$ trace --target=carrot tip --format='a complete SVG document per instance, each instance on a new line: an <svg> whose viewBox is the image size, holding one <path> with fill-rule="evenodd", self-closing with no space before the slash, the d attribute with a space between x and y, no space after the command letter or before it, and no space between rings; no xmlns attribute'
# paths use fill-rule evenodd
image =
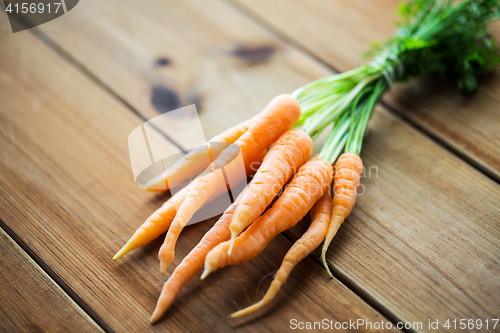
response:
<svg viewBox="0 0 500 333"><path fill-rule="evenodd" d="M165 275L169 265L163 261L161 261L160 264L160 273L163 275Z"/></svg>
<svg viewBox="0 0 500 333"><path fill-rule="evenodd" d="M114 261L118 260L130 251L128 248L127 244L121 248L114 256L112 259Z"/></svg>
<svg viewBox="0 0 500 333"><path fill-rule="evenodd" d="M161 316L162 315L158 313L156 309L155 310L153 313L153 314L150 319L150 323L152 324L156 323Z"/></svg>
<svg viewBox="0 0 500 333"><path fill-rule="evenodd" d="M237 318L242 316L248 313L253 312L248 310L250 307L249 307L233 313L233 314L230 315L231 318Z"/></svg>
<svg viewBox="0 0 500 333"><path fill-rule="evenodd" d="M169 266L172 262L174 258L174 254L163 244L160 248L158 255L158 256L160 263L160 271L162 275L166 275L165 274Z"/></svg>
<svg viewBox="0 0 500 333"><path fill-rule="evenodd" d="M226 254L231 255L235 240L236 236L233 234L232 233L229 247L228 252L228 253Z"/></svg>
<svg viewBox="0 0 500 333"><path fill-rule="evenodd" d="M322 262L327 272L327 274L331 277L329 278L334 278L330 270L327 262L326 261L326 252L328 248L328 246L324 246L322 250L322 257L321 255Z"/></svg>
<svg viewBox="0 0 500 333"><path fill-rule="evenodd" d="M237 318L243 315L244 314L240 314L241 310L236 312L235 312L230 315L230 318Z"/></svg>
<svg viewBox="0 0 500 333"><path fill-rule="evenodd" d="M212 271L210 268L205 268L205 269L202 274L200 278L202 280L206 278Z"/></svg>
<svg viewBox="0 0 500 333"><path fill-rule="evenodd" d="M231 318L237 318L255 311L263 307L266 303L264 303L264 300L262 300L248 307L233 313L233 314L230 315Z"/></svg>

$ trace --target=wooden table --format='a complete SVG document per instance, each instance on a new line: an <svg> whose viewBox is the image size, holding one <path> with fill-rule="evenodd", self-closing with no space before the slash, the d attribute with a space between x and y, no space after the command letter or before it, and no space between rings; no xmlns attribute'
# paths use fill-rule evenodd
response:
<svg viewBox="0 0 500 333"><path fill-rule="evenodd" d="M365 191L333 243L327 258L336 278L328 279L315 252L299 264L275 302L262 312L236 321L226 316L262 297L289 246L307 229L307 220L275 239L260 256L244 264L219 271L202 282L197 278L187 285L162 320L153 327L148 322L165 278L159 275L157 255L161 238L115 263L110 259L143 220L169 197L140 191L132 178L126 137L141 123L171 109L195 103L210 136L257 113L274 95L291 91L319 77L359 66L369 42L390 37L397 1L306 0L116 1L86 0L60 18L33 29L12 34L3 10L0 17L0 260L0 332L30 331L185 332L212 331L288 331L295 322L332 321L332 325L361 319L372 322L411 323L404 331L432 331L428 323L438 321L438 331L447 331L446 320L474 319L489 320L489 332L500 313L500 74L485 77L477 94L466 98L438 79L421 79L393 89L378 108L369 125L369 133L361 155L369 173L362 180ZM177 244L177 255L167 276L213 223L214 219L187 228ZM500 39L500 24L493 25L494 34ZM176 153L180 149L172 142L169 149Z"/></svg>

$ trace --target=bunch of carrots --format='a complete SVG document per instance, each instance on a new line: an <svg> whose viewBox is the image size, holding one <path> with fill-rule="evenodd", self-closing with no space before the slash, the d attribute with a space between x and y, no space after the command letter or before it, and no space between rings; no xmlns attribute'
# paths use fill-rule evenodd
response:
<svg viewBox="0 0 500 333"><path fill-rule="evenodd" d="M231 315L237 317L259 309L270 302L281 288L295 266L323 242L322 261L329 275L333 277L326 262L326 254L329 246L340 227L353 209L363 169L360 153L366 127L376 105L393 83L429 73L436 73L457 84L460 89L470 92L476 89L478 77L500 62L494 40L489 36L487 24L498 17L500 12L498 0L467 0L459 2L450 1L417 0L401 6L402 25L393 38L377 50L377 55L368 64L345 73L325 77L300 88L291 95L284 94L276 97L257 116L222 133L210 141L208 147L196 149L178 161L155 181L167 183L167 179L176 179L176 183L188 180L191 175L199 174L195 180L174 195L147 219L115 256L115 260L167 232L165 240L159 251L160 270L163 275L174 258L175 245L183 229L196 212L209 201L210 196L228 190L218 182L218 172L237 173L230 166L236 155L241 153L249 177L255 170L251 165L260 164L250 182L192 251L177 266L163 288L150 322L156 322L172 303L182 288L203 268L202 279L218 269L250 260L260 254L276 235L292 227L310 211L311 224L302 237L295 242L286 255L262 301ZM318 157L311 159L314 141L328 127L331 131ZM208 160L195 157L210 155ZM148 190L157 188L153 181ZM333 200L330 189L333 179ZM232 143L229 147L218 143ZM205 166L200 160L210 161Z"/></svg>

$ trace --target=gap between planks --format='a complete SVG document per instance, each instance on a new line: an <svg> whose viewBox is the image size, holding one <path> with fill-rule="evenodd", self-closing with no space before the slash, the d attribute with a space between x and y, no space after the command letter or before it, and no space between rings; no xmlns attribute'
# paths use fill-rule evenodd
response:
<svg viewBox="0 0 500 333"><path fill-rule="evenodd" d="M337 266L330 265L330 270L333 276L333 278L339 281L369 305L385 317L392 322L393 326L396 327L398 323L406 321L397 316L391 309L384 305L360 284L357 282ZM312 258L314 262L321 266L324 270L323 264L317 255L319 250L323 244L321 244L317 249L307 256ZM293 243L297 240L284 231L283 235ZM408 329L403 327L404 328L399 328L400 331L408 333L413 333L418 332L412 329Z"/></svg>
<svg viewBox="0 0 500 333"><path fill-rule="evenodd" d="M30 248L1 218L0 220L0 227L6 234L10 236L15 243L49 276L52 281L60 287L90 318L104 331L108 333L112 333L114 332L104 320L85 302L67 285L65 281L58 276L37 254L37 253Z"/></svg>
<svg viewBox="0 0 500 333"><path fill-rule="evenodd" d="M395 109L382 100L378 104L388 111L388 112L397 117L410 126L418 131L425 137L429 139L434 143L443 148L451 154L457 157L490 179L500 184L500 176L496 175L493 171L489 170L471 157L467 156L467 154L454 147L443 139L432 133L432 131L419 124ZM241 13L272 34L285 43L293 46L313 59L336 73L342 73L340 71L327 62L325 61L291 37L288 36L280 30L272 26L265 20L249 9L246 8L241 4L235 1L227 0L221 0Z"/></svg>
<svg viewBox="0 0 500 333"><path fill-rule="evenodd" d="M149 121L140 112L107 85L92 72L76 59L67 52L46 34L37 28L33 28L31 32L35 37L39 39L47 46L72 64L101 88L112 96L129 110L139 117L144 122ZM49 267L4 223L0 219L0 224L6 231L31 258L73 299L79 306L107 332L113 332L113 330L85 302ZM370 306L391 321L395 327L398 322L404 322L404 320L398 317L395 312L382 304L359 284L337 269L333 267L332 271L334 278L338 280ZM262 23L263 27L271 32L286 43L294 46L318 62L338 73L338 71L301 46L272 28ZM167 140L182 151L183 147L181 146L165 133L161 132ZM314 253L309 255L313 260L317 264L322 268L322 263L314 257ZM284 236L293 243L297 240L284 233ZM403 328L401 331L410 333L415 331ZM257 23L261 24L260 20L256 17ZM224 0L231 5L232 2Z"/></svg>
<svg viewBox="0 0 500 333"><path fill-rule="evenodd" d="M36 253L0 219L0 225L11 237L77 304L106 332L114 332L97 313L74 292ZM101 79L65 50L45 33L36 27L29 30L33 35L58 54L76 67L86 76L137 116L144 122L149 121L140 112L106 84ZM347 275L336 268L332 266L331 270L334 277L370 306L391 321L394 326L399 322L404 322L404 320L398 317L395 312L382 304L359 284ZM224 0L223 1L239 11L243 13L262 27L270 32L285 43L293 46L311 58L337 73L341 73L340 72L295 41L269 25L255 14L248 11L235 2ZM420 128L388 106L382 102L381 103L385 108L414 127L420 130ZM182 151L184 151L183 147L165 133L160 131L170 143ZM313 252L310 256L316 264L323 268L323 264L315 257ZM282 234L293 243L297 240L285 233ZM415 330L402 328L401 331L411 333ZM439 144L449 150L451 149L445 144ZM425 136L435 139L430 134ZM440 140L431 140L440 143ZM468 160L460 156L470 164Z"/></svg>
<svg viewBox="0 0 500 333"><path fill-rule="evenodd" d="M30 29L30 33L40 40L51 49L77 68L101 88L122 104L129 110L141 119L144 123L148 121L141 113L117 93L113 90L101 80L92 72L54 41L38 28L35 27ZM154 125L150 123L150 126L156 129L171 143L182 152L183 152L187 149L182 146L163 131L159 130ZM25 25L25 22L21 21L19 22Z"/></svg>

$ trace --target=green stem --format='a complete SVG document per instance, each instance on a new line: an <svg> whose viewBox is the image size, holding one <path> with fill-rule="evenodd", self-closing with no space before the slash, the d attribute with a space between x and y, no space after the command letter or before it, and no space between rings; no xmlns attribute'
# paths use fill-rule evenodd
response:
<svg viewBox="0 0 500 333"><path fill-rule="evenodd" d="M301 104L302 114L295 127L301 127L315 141L327 127L333 127L319 155L333 163L342 151L359 154L368 122L376 105L393 83L432 73L436 73L455 82L460 89L471 92L477 87L477 80L480 75L500 62L495 42L490 36L487 23L500 16L499 0L413 0L402 6L405 26L397 30L393 38L387 42L370 63L347 72L322 78L297 89L293 94Z"/></svg>

